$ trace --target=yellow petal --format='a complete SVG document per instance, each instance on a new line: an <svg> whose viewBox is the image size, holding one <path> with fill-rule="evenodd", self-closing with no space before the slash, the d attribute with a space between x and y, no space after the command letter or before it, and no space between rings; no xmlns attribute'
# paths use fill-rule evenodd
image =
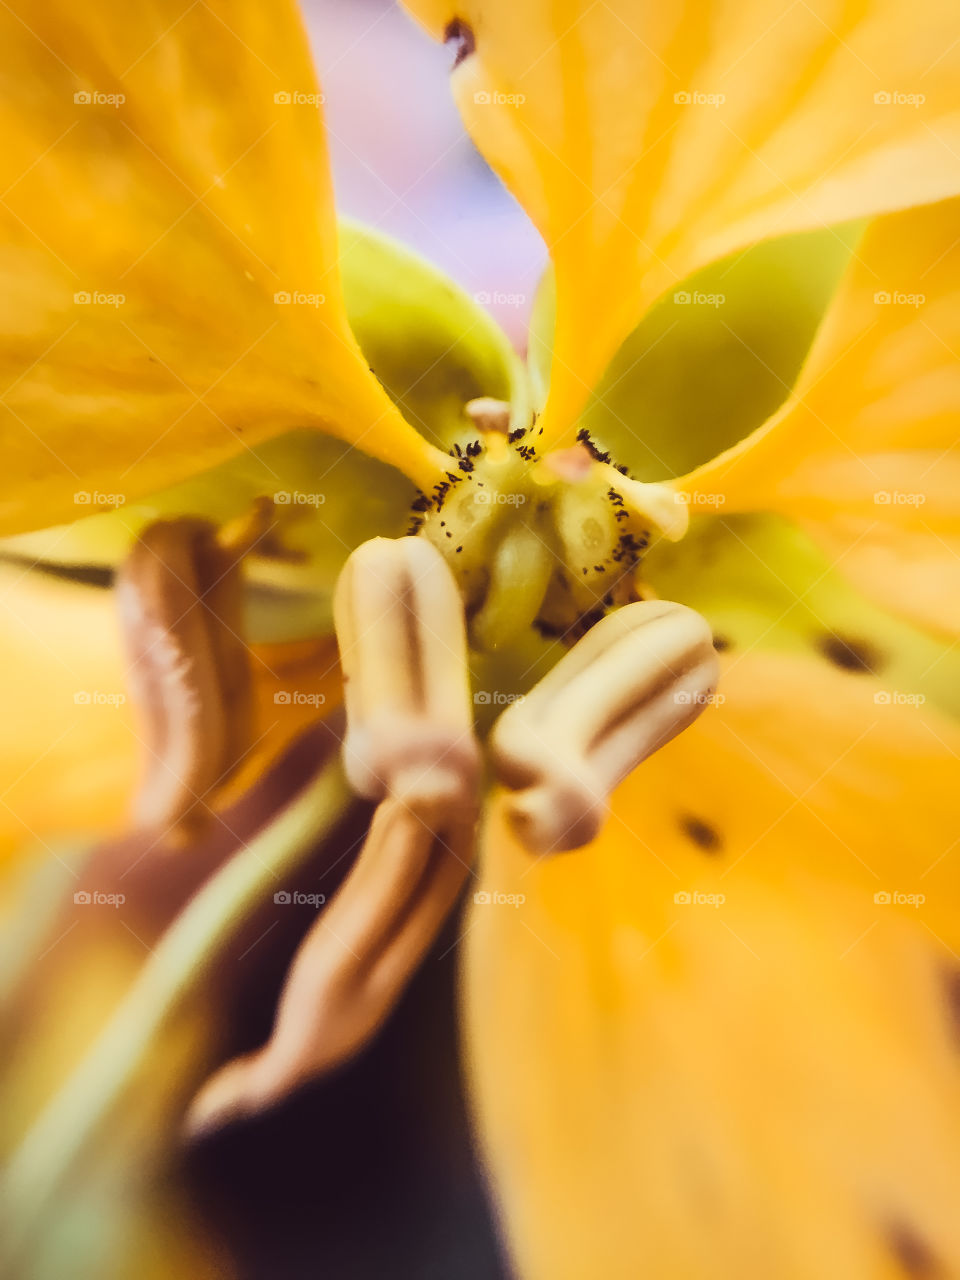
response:
<svg viewBox="0 0 960 1280"><path fill-rule="evenodd" d="M570 436L578 413L615 351L653 301L698 267L760 239L954 195L960 190L960 52L952 0L818 0L786 6L779 0L694 0L680 5L621 0L586 5L569 0L467 0L406 0L409 8L438 36L455 20L471 30L475 50L454 73L455 92L466 123L481 149L527 209L546 241L556 265L558 301L554 359L544 438Z"/></svg>
<svg viewBox="0 0 960 1280"><path fill-rule="evenodd" d="M775 417L744 441L679 482L702 511L715 498L724 513L753 508L780 510L802 521L849 576L866 591L925 625L960 632L960 452L957 448L957 424L960 419L960 201L950 201L881 219L871 226L826 317L792 395Z"/></svg>
<svg viewBox="0 0 960 1280"><path fill-rule="evenodd" d="M768 656L731 662L720 685L726 700L638 770L619 792L613 818L595 844L577 854L535 861L512 842L499 811L490 818L481 890L467 925L469 1060L485 1147L520 1273L526 1280L755 1278L786 1280L860 1280L960 1273L960 1107L956 997L960 975L955 803L960 733L921 706L874 703L871 682L803 659Z"/></svg>
<svg viewBox="0 0 960 1280"><path fill-rule="evenodd" d="M132 8L112 0L97 0L81 10L60 0L40 6L15 0L0 11L4 90L0 116L4 141L0 163L0 372L6 467L0 514L2 532L46 525L83 513L73 495L94 490L124 498L162 487L290 427L310 425L331 432L400 468L422 485L433 481L434 452L398 414L367 367L347 324L337 266L337 241L317 84L295 5L216 0L190 7L168 0Z"/></svg>
<svg viewBox="0 0 960 1280"><path fill-rule="evenodd" d="M145 750L135 710L128 698L113 593L0 566L0 694L6 723L17 728L0 736L0 861L18 849L40 850L60 838L98 838L120 831L129 819L129 809ZM333 709L339 702L339 676L333 642L325 640L254 647L251 654L257 699L255 747L225 799L230 800L308 723Z"/></svg>

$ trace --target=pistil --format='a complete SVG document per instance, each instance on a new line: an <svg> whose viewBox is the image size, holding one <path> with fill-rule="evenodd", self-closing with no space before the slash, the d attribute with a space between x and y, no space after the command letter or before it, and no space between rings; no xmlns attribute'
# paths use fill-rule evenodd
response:
<svg viewBox="0 0 960 1280"><path fill-rule="evenodd" d="M655 537L682 538L688 525L689 510L670 487L633 481L584 440L571 447L539 456L537 426L504 435L502 414L497 426L482 431L478 440L458 449L445 482L419 500L411 532L421 532L444 555L456 577L466 607L472 645L481 651L494 651L510 643L521 630L533 624L547 634L574 640L611 607L639 596L631 591L642 556ZM479 422L494 420L496 415L488 405L473 416Z"/></svg>

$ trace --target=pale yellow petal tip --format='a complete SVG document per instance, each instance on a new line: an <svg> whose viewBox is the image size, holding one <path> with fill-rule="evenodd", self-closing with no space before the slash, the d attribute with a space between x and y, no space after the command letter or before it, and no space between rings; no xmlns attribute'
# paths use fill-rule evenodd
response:
<svg viewBox="0 0 960 1280"><path fill-rule="evenodd" d="M675 487L675 483L649 483L637 481L624 476L609 464L603 464L611 473L611 485L621 493L627 505L653 523L667 540L673 542L680 541L688 531L690 518L690 500L685 492Z"/></svg>

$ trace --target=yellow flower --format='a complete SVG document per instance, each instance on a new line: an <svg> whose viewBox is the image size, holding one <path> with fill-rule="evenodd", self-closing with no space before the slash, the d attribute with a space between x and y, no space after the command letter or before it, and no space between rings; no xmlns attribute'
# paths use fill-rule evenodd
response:
<svg viewBox="0 0 960 1280"><path fill-rule="evenodd" d="M266 1049L217 1073L192 1113L202 1126L260 1107L347 1057L375 1031L467 881L473 899L464 928L465 1039L477 1126L519 1274L561 1280L594 1275L864 1277L960 1274L956 1097L957 930L954 807L958 660L944 637L957 630L958 492L952 425L960 411L957 292L960 279L960 46L948 2L700 0L685 5L421 0L407 5L436 36L457 43L453 87L475 141L530 213L551 251L556 296L548 392L536 418L515 362L486 330L471 363L481 382L417 423L389 369L390 351L416 379L417 345L384 342L372 375L363 356L391 321L392 276L435 300L416 333L480 324L425 271L382 247L383 280L359 302L345 301L313 75L294 14L242 2L128 16L112 5L1 18L17 68L3 165L9 433L3 529L18 534L68 520L79 492L143 498L128 512L7 542L8 555L113 565L158 517L200 515L224 525L272 493L278 554L252 562L249 576L306 599L281 639L337 629L346 676L346 778L380 806L354 874L302 947ZM822 231L796 257L841 240L837 225L870 217L801 368L783 358L779 404L678 445L668 424L634 419L647 370L615 363L660 308L714 308L713 336L724 326L716 265L775 237ZM260 464L273 458L311 493L321 446L293 429L322 430L403 473L408 486L361 462L335 522L286 520ZM482 759L496 779L483 815L479 879L471 880ZM89 635L108 632L80 587L70 587ZM248 473L234 465L188 480L247 446ZM49 745L60 775L77 750ZM106 733L90 768L118 752ZM27 636L38 624L10 597Z"/></svg>

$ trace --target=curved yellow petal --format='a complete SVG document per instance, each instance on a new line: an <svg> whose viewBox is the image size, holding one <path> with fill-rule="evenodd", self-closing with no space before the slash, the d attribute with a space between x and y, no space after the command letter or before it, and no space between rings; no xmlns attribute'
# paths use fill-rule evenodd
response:
<svg viewBox="0 0 960 1280"><path fill-rule="evenodd" d="M94 490L121 500L170 484L285 429L313 424L398 467L421 485L432 483L437 465L434 452L402 418L370 372L348 327L337 268L337 241L318 88L293 0L267 6L248 0L211 0L191 6L168 0L130 7L115 0L97 0L80 8L61 0L40 5L14 0L0 9L3 150L0 160L0 408L6 466L0 513L0 532L40 527L83 513L73 495Z"/></svg>
<svg viewBox="0 0 960 1280"><path fill-rule="evenodd" d="M860 587L921 623L956 633L960 624L960 201L948 201L873 222L826 316L793 393L776 416L741 443L678 482L697 505L718 501L724 513L755 508L783 511L801 521Z"/></svg>
<svg viewBox="0 0 960 1280"><path fill-rule="evenodd" d="M120 831L129 819L130 803L146 751L136 713L127 693L114 593L0 565L0 699L10 731L0 735L0 864L8 854L63 838L100 838ZM339 671L332 639L253 647L251 654L257 704L253 749L225 798L233 798L303 727L340 703Z"/></svg>
<svg viewBox="0 0 960 1280"><path fill-rule="evenodd" d="M72 514L91 513L71 523L28 532L0 542L0 554L57 564L115 565L128 553L137 533L157 518L195 514L222 524L245 514L263 496L273 497L281 527L280 540L293 554L289 560L251 558L244 567L248 581L264 584L270 605L249 619L253 638L330 634L333 629L331 598L337 576L352 548L375 536L400 537L408 527L416 490L402 474L332 437L303 429L280 435L209 470L201 470L169 489L105 510L99 502L79 505ZM488 397L510 401L518 422L526 421L524 366L493 319L446 276L400 244L372 230L340 220L340 265L349 321L367 360L406 418L429 441L445 451L476 438L476 428L463 409L473 398Z"/></svg>
<svg viewBox="0 0 960 1280"><path fill-rule="evenodd" d="M490 819L482 881L466 933L469 1059L483 1141L520 1273L527 1280L580 1280L585 1276L701 1280L881 1280L960 1275L960 1103L957 993L960 988L960 882L955 813L960 731L922 706L874 702L875 684L808 660L769 656L731 661L720 684L726 700L639 769L618 793L613 816L598 841L578 853L536 861L514 844L497 810Z"/></svg>
<svg viewBox="0 0 960 1280"><path fill-rule="evenodd" d="M786 5L780 0L695 0L666 4L619 0L585 5L575 0L466 0L406 0L407 6L436 34L459 31L464 58L454 76L455 93L468 127L486 156L522 202L546 240L556 265L558 302L554 360L543 428L546 437L569 438L584 402L616 350L651 303L698 267L760 239L954 195L960 190L960 52L952 0L818 0Z"/></svg>

